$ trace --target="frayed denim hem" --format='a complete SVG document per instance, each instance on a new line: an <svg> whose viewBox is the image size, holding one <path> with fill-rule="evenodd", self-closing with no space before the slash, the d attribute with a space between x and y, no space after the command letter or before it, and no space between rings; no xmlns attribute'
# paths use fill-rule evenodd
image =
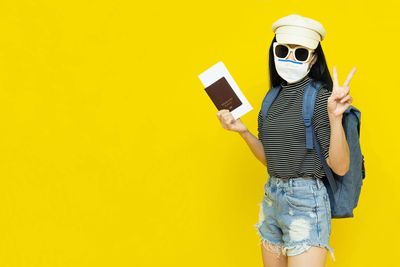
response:
<svg viewBox="0 0 400 267"><path fill-rule="evenodd" d="M295 256L300 254L308 250L313 246L322 247L324 248L330 253L332 261L336 261L333 248L330 245L318 243L307 241L306 241L304 242L289 246L285 246L283 249L283 254L287 256Z"/></svg>
<svg viewBox="0 0 400 267"><path fill-rule="evenodd" d="M283 244L282 243L278 243L272 242L267 239L263 238L261 238L260 241L260 245L262 244L264 248L273 253L276 254L276 258L278 258L282 255L284 255L283 246Z"/></svg>

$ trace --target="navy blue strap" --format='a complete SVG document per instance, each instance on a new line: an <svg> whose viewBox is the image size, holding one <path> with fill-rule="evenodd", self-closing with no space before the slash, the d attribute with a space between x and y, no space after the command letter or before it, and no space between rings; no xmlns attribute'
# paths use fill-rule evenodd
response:
<svg viewBox="0 0 400 267"><path fill-rule="evenodd" d="M312 120L317 92L318 89L311 85L313 81L311 81L305 89L304 91L303 100L303 105L302 109L304 124L305 124L306 146L307 149L313 149L313 137L312 133L313 131L312 124Z"/></svg>
<svg viewBox="0 0 400 267"><path fill-rule="evenodd" d="M312 124L312 119L314 111L317 93L320 88L321 88L322 84L320 81L312 80L305 89L303 99L303 109L302 107L303 116L306 132L306 148L311 149L315 148L316 152L319 157L328 179L330 186L335 194L338 188L335 180L332 171L328 165L318 142L313 125Z"/></svg>
<svg viewBox="0 0 400 267"><path fill-rule="evenodd" d="M315 147L317 154L319 157L323 167L328 179L330 186L332 189L333 193L337 193L336 192L338 189L336 182L336 181L332 172L332 171L328 165L324 156L322 153L319 143L316 137L315 131L313 131L313 138L315 141Z"/></svg>
<svg viewBox="0 0 400 267"><path fill-rule="evenodd" d="M270 107L278 95L280 91L280 86L275 86L269 90L263 100L262 105L261 111L262 111L263 118L265 118L267 114Z"/></svg>
<svg viewBox="0 0 400 267"><path fill-rule="evenodd" d="M345 110L344 114L345 113L351 113L355 115L357 117L358 121L358 126L357 128L359 134L360 132L361 117L361 113L360 110L355 107L351 105Z"/></svg>

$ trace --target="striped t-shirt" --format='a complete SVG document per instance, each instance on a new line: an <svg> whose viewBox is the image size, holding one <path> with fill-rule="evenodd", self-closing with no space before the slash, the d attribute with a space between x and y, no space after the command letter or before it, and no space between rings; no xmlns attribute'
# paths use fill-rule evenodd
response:
<svg viewBox="0 0 400 267"><path fill-rule="evenodd" d="M261 109L258 115L258 138L263 144L267 165L268 174L279 178L306 177L321 178L326 175L315 149L310 150L306 149L305 128L302 112L303 96L304 90L306 86L312 79L307 75L300 81L290 84L283 82L281 91L271 106L265 119L261 114ZM324 156L328 157L330 137L330 128L329 119L327 111L327 99L332 93L323 87L318 92L312 122L320 145Z"/></svg>

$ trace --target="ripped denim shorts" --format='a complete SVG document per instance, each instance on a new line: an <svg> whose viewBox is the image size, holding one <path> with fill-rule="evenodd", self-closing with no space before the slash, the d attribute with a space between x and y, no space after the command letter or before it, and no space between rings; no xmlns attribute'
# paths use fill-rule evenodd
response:
<svg viewBox="0 0 400 267"><path fill-rule="evenodd" d="M317 246L326 248L330 253L332 261L335 261L334 252L333 248L329 245L329 241L331 232L331 209L327 190L321 179L317 178L311 178L297 177L284 179L271 176L264 186L264 197L260 204L259 216L259 220L255 225L257 232L264 247L269 246L270 250L272 249L270 245L279 245L277 252L289 256L294 256L302 253L308 250L312 246Z"/></svg>

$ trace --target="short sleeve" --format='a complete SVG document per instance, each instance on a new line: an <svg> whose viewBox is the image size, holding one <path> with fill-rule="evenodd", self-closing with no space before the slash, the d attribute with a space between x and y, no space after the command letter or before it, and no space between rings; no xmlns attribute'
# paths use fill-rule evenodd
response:
<svg viewBox="0 0 400 267"><path fill-rule="evenodd" d="M262 130L263 121L264 123L263 117L261 111L261 109L258 114L258 138L260 141L263 133Z"/></svg>
<svg viewBox="0 0 400 267"><path fill-rule="evenodd" d="M313 118L313 124L319 144L320 144L323 155L327 159L329 155L330 135L330 123L327 108L327 103L328 99L332 92L325 88L321 88L318 92L315 107Z"/></svg>

